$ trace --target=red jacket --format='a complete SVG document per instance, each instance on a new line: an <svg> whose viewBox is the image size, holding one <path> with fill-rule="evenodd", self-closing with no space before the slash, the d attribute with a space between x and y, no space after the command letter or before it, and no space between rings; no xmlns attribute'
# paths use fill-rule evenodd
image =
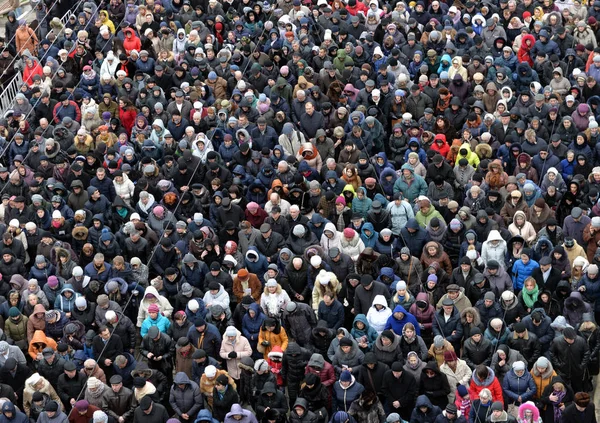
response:
<svg viewBox="0 0 600 423"><path fill-rule="evenodd" d="M484 382L479 384L475 382L476 375L472 377L470 384L469 389L468 389L470 397L472 401L479 399L479 395L482 389L486 388L489 389L492 395L492 402L499 401L504 405L502 388L499 381L492 370L488 368L490 372L488 378Z"/></svg>
<svg viewBox="0 0 600 423"><path fill-rule="evenodd" d="M530 51L535 43L535 39L532 34L527 34L522 37L521 44L517 56L519 63L528 62L533 69L534 63L532 57L531 59ZM527 46L526 42L528 39L530 42L530 46Z"/></svg>
<svg viewBox="0 0 600 423"><path fill-rule="evenodd" d="M119 117L123 126L127 132L128 136L131 136L132 129L135 124L135 120L137 115L134 109L125 110L119 107Z"/></svg>
<svg viewBox="0 0 600 423"><path fill-rule="evenodd" d="M446 136L443 134L437 134L434 139L434 141L430 147L431 150L436 151L445 159L446 159L447 155L450 150L450 148L446 140ZM441 140L444 142L441 144L437 143L437 140Z"/></svg>
<svg viewBox="0 0 600 423"><path fill-rule="evenodd" d="M139 38L135 34L133 30L129 28L127 28L124 32L125 34L125 38L123 42L123 46L126 50L126 54L129 55L132 50L137 50L138 54L141 49L141 42ZM130 33L132 37L127 37L128 33Z"/></svg>
<svg viewBox="0 0 600 423"><path fill-rule="evenodd" d="M360 12L361 12L366 16L369 9L368 8L362 1L358 0L356 0L356 6L352 7L348 5L347 4L346 9L351 16L355 16Z"/></svg>

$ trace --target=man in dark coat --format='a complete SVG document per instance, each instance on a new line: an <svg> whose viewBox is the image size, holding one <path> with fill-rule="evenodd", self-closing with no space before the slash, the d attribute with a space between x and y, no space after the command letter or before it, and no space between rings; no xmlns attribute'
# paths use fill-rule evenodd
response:
<svg viewBox="0 0 600 423"><path fill-rule="evenodd" d="M57 380L59 376L63 374L65 361L64 359L57 355L53 349L49 347L47 347L42 351L43 359L38 362L38 373L49 381L53 383Z"/></svg>
<svg viewBox="0 0 600 423"><path fill-rule="evenodd" d="M293 338L298 345L304 347L310 347L310 339L313 327L316 327L317 321L314 311L309 305L299 302L290 301L286 306L286 308L282 315L282 324L286 331L289 337Z"/></svg>
<svg viewBox="0 0 600 423"><path fill-rule="evenodd" d="M442 303L442 308L434 318L432 327L434 336L441 336L453 345L456 351L460 351L460 343L463 333L463 328L460 317L460 314L454 303L450 298L445 298Z"/></svg>
<svg viewBox="0 0 600 423"><path fill-rule="evenodd" d="M30 377L32 373L28 366L18 363L15 358L9 357L5 362L4 366L0 370L0 383L7 384L12 387L18 398L18 402L20 407L22 406L23 391L25 386L25 381Z"/></svg>
<svg viewBox="0 0 600 423"><path fill-rule="evenodd" d="M555 370L566 382L571 384L574 392L584 391L584 379L583 375L589 361L590 353L587 343L584 338L578 335L573 328L568 327L563 330L563 336L555 338L552 344L550 350L551 361Z"/></svg>
<svg viewBox="0 0 600 423"><path fill-rule="evenodd" d="M101 326L99 329L99 335L96 335L93 340L93 349L97 362L107 375L112 375L112 365L116 357L123 352L123 344L120 336L113 332L111 337L111 332L107 326Z"/></svg>
<svg viewBox="0 0 600 423"><path fill-rule="evenodd" d="M372 275L362 275L361 280L360 278L361 284L356 289L354 299L354 315L362 314L366 315L373 303L374 298L378 295L383 295L389 303L391 298L390 296L389 289L381 282L373 280Z"/></svg>
<svg viewBox="0 0 600 423"><path fill-rule="evenodd" d="M295 342L289 342L288 347L284 353L282 362L281 377L287 382L288 394L291 403L295 402L298 393L300 389L300 385L304 377L306 367L311 356L310 351L302 347Z"/></svg>
<svg viewBox="0 0 600 423"><path fill-rule="evenodd" d="M81 375L81 373L77 371L75 364L71 361L66 361L63 367L64 373L57 377L56 391L65 407L65 411L67 414L71 410L72 406L80 397L86 384L87 378Z"/></svg>
<svg viewBox="0 0 600 423"><path fill-rule="evenodd" d="M389 369L388 365L382 362L378 361L374 353L372 351L365 354L362 365L360 367L356 376L356 381L363 385L366 390L370 390L377 393L378 396L382 402L385 400L386 394L383 388L383 380L386 373Z"/></svg>
<svg viewBox="0 0 600 423"><path fill-rule="evenodd" d="M510 334L506 343L511 348L520 352L527 361L530 370L541 354L541 344L535 334L528 331L525 324L522 322L518 322L513 325L513 332Z"/></svg>
<svg viewBox="0 0 600 423"><path fill-rule="evenodd" d="M138 407L135 410L133 414L134 417L133 422L136 423L164 423L170 418L164 406L160 404L153 401L150 396L146 395L141 400Z"/></svg>
<svg viewBox="0 0 600 423"><path fill-rule="evenodd" d="M416 380L412 375L404 370L401 362L394 362L391 369L386 372L383 378L382 388L386 397L385 407L386 414L393 413L398 413L405 420L409 419L415 404L416 398L418 393Z"/></svg>
<svg viewBox="0 0 600 423"><path fill-rule="evenodd" d="M112 388L108 392L107 399L108 405L107 414L112 417L117 421L120 421L121 416L125 421L129 421L133 415L135 408L133 407L134 403L134 396L132 390L123 386L123 378L119 375L115 375L110 378L109 382Z"/></svg>
<svg viewBox="0 0 600 423"><path fill-rule="evenodd" d="M272 230L269 224L263 223L260 228L261 236L256 241L256 246L260 253L264 255L270 263L276 263L278 258L278 253L285 245L285 241L282 235Z"/></svg>

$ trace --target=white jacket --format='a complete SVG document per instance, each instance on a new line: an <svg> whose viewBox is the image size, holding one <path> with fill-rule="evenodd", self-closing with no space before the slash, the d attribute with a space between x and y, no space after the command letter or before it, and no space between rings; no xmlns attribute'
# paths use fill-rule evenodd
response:
<svg viewBox="0 0 600 423"><path fill-rule="evenodd" d="M148 294L153 294L158 300L158 304L161 312L165 317L170 318L173 311L173 306L169 302L164 296L160 295L154 286L150 286L145 289L144 297L140 303L137 319L137 327L141 327L143 322L148 315L147 311L149 306L150 306L151 302L145 299Z"/></svg>
<svg viewBox="0 0 600 423"><path fill-rule="evenodd" d="M384 330L388 319L392 314L392 310L390 309L386 300L383 295L376 295L366 317L371 327L376 330L380 334ZM385 307L379 311L375 308L375 305L382 305Z"/></svg>
<svg viewBox="0 0 600 423"><path fill-rule="evenodd" d="M491 230L488 236L488 239L483 243L482 248L481 258L484 263L487 263L491 260L496 260L504 268L504 262L507 251L507 246L506 241L503 240L498 230ZM496 239L500 242L495 246L493 245L491 241L495 241Z"/></svg>
<svg viewBox="0 0 600 423"><path fill-rule="evenodd" d="M341 244L342 252L350 256L352 260L356 262L359 256L365 248L363 241L360 238L359 234L355 231L355 235L352 239L348 241L343 235L341 238Z"/></svg>
<svg viewBox="0 0 600 423"><path fill-rule="evenodd" d="M329 238L323 233L320 240L320 244L323 249L327 251L334 247L342 250L341 243L342 234L338 232L334 224L329 221L325 226L324 231L330 231L334 233L333 238Z"/></svg>
<svg viewBox="0 0 600 423"><path fill-rule="evenodd" d="M131 181L126 173L122 174L123 182L119 184L113 179L113 183L116 193L116 195L122 198L127 205L131 206L131 199L134 193L135 187L132 181Z"/></svg>

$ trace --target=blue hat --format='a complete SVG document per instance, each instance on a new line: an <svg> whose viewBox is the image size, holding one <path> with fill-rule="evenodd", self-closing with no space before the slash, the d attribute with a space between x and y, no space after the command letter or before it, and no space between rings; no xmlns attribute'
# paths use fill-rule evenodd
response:
<svg viewBox="0 0 600 423"><path fill-rule="evenodd" d="M212 71L211 71L208 76L208 79L211 80L215 80L217 79L217 75L216 72Z"/></svg>

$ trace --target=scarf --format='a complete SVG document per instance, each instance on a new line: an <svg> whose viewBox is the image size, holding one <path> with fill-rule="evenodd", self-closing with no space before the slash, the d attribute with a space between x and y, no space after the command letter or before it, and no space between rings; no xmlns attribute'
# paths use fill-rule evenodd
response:
<svg viewBox="0 0 600 423"><path fill-rule="evenodd" d="M150 209L154 207L155 205L155 199L153 195L149 193L148 192L148 196L149 200L147 204L142 204L144 203L140 200L137 204L144 213L149 214Z"/></svg>
<svg viewBox="0 0 600 423"><path fill-rule="evenodd" d="M538 286L536 284L533 290L530 291L525 288L521 291L521 293L524 303L525 304L527 308L532 309L534 305L538 298L538 294L539 290Z"/></svg>
<svg viewBox="0 0 600 423"><path fill-rule="evenodd" d="M103 383L101 383L97 385L97 389L93 392L88 389L87 393L93 398L97 399L98 398L103 394L104 389L106 385Z"/></svg>
<svg viewBox="0 0 600 423"><path fill-rule="evenodd" d="M556 402L552 403L554 410L554 421L561 421L562 411L560 408L560 404L562 404L563 399L566 394L566 391L553 391L552 395L553 394L556 395L558 398Z"/></svg>
<svg viewBox="0 0 600 423"><path fill-rule="evenodd" d="M417 364L412 364L408 359L406 363L411 370L415 370L421 365L421 361L419 358L416 363ZM409 354L410 356L410 353Z"/></svg>

